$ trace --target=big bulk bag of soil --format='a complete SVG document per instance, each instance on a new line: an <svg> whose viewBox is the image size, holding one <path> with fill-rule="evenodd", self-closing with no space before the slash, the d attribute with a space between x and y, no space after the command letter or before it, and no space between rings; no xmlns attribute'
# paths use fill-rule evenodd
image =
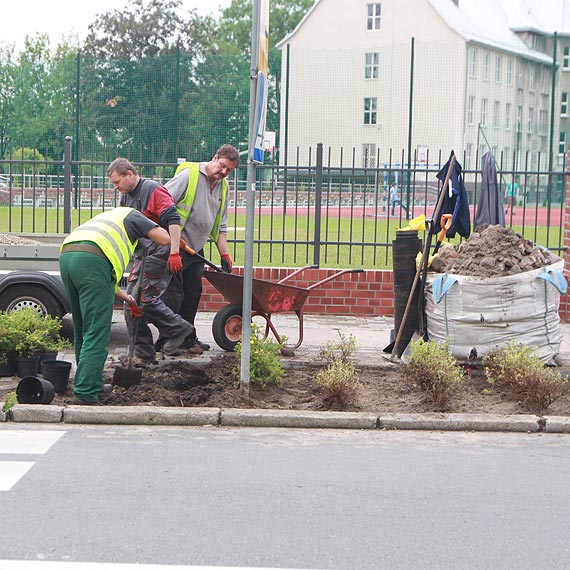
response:
<svg viewBox="0 0 570 570"><path fill-rule="evenodd" d="M510 341L535 347L541 361L548 365L556 365L562 338L559 315L560 295L566 292L567 285L562 273L565 262L561 260L553 264L514 275L495 277L480 277L455 274L429 274L426 284L426 312L428 338L442 344L449 338L449 350L459 362L466 362L502 348Z"/></svg>

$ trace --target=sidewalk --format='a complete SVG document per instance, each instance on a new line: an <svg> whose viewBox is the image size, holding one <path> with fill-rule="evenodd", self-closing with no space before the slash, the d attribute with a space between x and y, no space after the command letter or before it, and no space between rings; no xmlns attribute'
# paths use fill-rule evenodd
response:
<svg viewBox="0 0 570 570"><path fill-rule="evenodd" d="M480 414L382 414L339 412L318 412L291 410L225 410L214 408L168 408L104 406L99 407L71 406L63 408L57 406L17 405L11 410L9 419L18 422L114 424L211 426L326 428L357 429L389 429L540 432L570 433L570 417L550 417L542 418L532 415L497 416ZM346 339L351 335L356 339L357 349L355 354L357 361L372 366L386 364L384 349L390 342L393 317L362 318L346 316L304 315L303 344L294 352L298 361L314 360L328 341L338 341L341 333ZM119 354L127 353L128 337L122 312L114 311L109 359L117 362ZM211 349L193 361L208 363L213 356L225 352L214 343L210 327L215 313L199 313L196 322L199 339L211 345ZM299 337L299 322L295 314L274 315L273 322L280 335L286 335L293 346ZM570 324L560 324L563 337L559 357L563 367L570 367ZM59 358L76 363L72 349L59 354ZM0 421L7 421L7 417L0 410ZM63 327L71 326L67 316Z"/></svg>

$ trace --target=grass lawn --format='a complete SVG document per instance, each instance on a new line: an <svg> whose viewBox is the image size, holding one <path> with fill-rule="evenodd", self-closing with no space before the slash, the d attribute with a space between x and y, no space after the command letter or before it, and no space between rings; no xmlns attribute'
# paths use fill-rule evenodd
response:
<svg viewBox="0 0 570 570"><path fill-rule="evenodd" d="M407 220L368 217L364 218L330 217L321 220L320 267L379 269L392 268L391 245L395 238L397 229L408 224ZM304 215L260 214L256 213L254 235L254 266L296 267L314 263L315 218ZM63 234L63 208L41 208L0 206L0 228L6 232L30 234ZM245 214L230 211L228 237L232 254L236 265L242 265L244 257ZM525 227L523 235L533 242L555 251L563 245L563 235L559 226L533 226ZM72 226L77 227L102 210L72 209ZM219 263L219 257L215 246L208 245L204 253L215 263ZM513 231L523 233L523 227L513 225ZM453 242L460 242L457 237Z"/></svg>

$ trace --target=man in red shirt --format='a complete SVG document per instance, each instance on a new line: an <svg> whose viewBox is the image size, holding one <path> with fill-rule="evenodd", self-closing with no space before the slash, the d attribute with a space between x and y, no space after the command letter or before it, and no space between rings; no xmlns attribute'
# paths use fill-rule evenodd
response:
<svg viewBox="0 0 570 570"><path fill-rule="evenodd" d="M143 279L142 305L143 311L138 327L135 348L136 365L143 366L156 361L153 337L148 324L153 324L159 331L160 335L168 338L162 349L165 354L176 355L181 353L180 347L188 336L195 332L193 326L170 308L169 303L176 307L180 300L172 300L167 303L163 295L172 279L181 279L182 262L179 254L180 232L180 218L171 195L165 188L155 181L141 177L132 163L124 158L116 158L108 168L107 173L112 184L122 194L120 205L136 209L168 231L171 239L171 246L160 246L147 239L141 239L134 256L132 269L127 283L127 293L133 294L139 274L143 248L147 250L146 266ZM133 317L137 317L136 308L125 307L125 317L130 335L134 334L135 330ZM199 347L193 347L193 351L203 352Z"/></svg>

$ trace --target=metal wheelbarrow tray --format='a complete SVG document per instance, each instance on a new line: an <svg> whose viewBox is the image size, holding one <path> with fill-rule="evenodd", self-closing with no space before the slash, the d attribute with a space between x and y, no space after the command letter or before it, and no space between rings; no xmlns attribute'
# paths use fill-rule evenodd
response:
<svg viewBox="0 0 570 570"><path fill-rule="evenodd" d="M313 269L319 266L309 265L296 270L279 281L275 282L253 278L252 283L252 317L262 317L265 321L265 338L271 332L279 344L282 340L271 319L272 314L293 312L297 315L299 323L299 339L293 348L298 348L303 342L303 307L306 300L312 290L345 274L362 272L364 269L351 269L339 271L305 288L284 284L288 280L308 269ZM233 351L241 337L242 325L243 276L220 272L206 271L203 275L224 297L230 303L217 312L212 323L212 331L214 339L221 348L227 351Z"/></svg>

